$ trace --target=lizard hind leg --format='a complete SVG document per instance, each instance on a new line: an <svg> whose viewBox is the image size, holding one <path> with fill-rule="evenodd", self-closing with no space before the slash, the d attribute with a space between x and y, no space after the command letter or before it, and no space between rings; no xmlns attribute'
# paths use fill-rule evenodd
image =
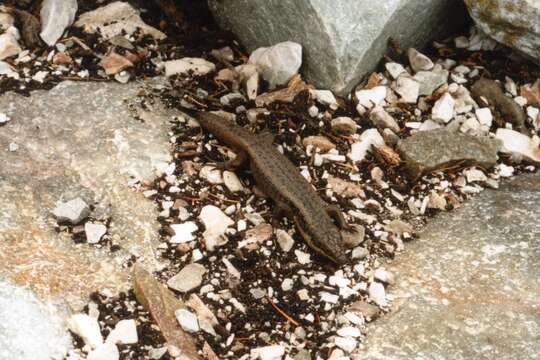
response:
<svg viewBox="0 0 540 360"><path fill-rule="evenodd" d="M325 208L325 209L327 213L336 223L336 224L340 229L350 231L355 231L355 228L347 223L341 210L335 205L330 205Z"/></svg>
<svg viewBox="0 0 540 360"><path fill-rule="evenodd" d="M283 204L277 203L279 202L274 202L274 205L272 209L272 226L275 228L279 227L280 221L282 219L287 216L291 213L291 209L287 206Z"/></svg>

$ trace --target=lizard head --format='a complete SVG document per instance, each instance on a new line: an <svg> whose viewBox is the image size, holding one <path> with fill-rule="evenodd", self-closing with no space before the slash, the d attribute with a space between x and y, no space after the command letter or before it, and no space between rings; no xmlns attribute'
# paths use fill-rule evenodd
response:
<svg viewBox="0 0 540 360"><path fill-rule="evenodd" d="M320 253L327 258L339 265L343 265L348 262L348 258L346 255L346 251L341 233L338 229L333 226L331 231L326 231L323 237L320 242L318 241L317 243L322 245Z"/></svg>
<svg viewBox="0 0 540 360"><path fill-rule="evenodd" d="M303 222L296 218L297 229L308 245L318 253L324 257L339 265L347 263L348 259L346 255L346 250L341 233L337 227L330 221L329 224L323 224L319 223L313 224Z"/></svg>

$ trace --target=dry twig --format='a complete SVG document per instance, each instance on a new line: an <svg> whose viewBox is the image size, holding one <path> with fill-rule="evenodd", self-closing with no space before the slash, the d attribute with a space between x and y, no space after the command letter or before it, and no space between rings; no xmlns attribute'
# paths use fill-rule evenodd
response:
<svg viewBox="0 0 540 360"><path fill-rule="evenodd" d="M266 297L267 299L274 309L287 320L287 321L296 326L299 326L299 323L290 316L284 311L280 308L267 296Z"/></svg>

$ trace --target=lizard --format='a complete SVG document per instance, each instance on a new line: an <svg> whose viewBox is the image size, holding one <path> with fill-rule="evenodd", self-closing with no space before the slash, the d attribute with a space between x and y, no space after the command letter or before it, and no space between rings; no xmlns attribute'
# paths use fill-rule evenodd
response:
<svg viewBox="0 0 540 360"><path fill-rule="evenodd" d="M217 164L217 167L223 170L235 171L248 163L253 177L263 193L272 199L275 205L274 213L278 219L285 216L293 220L300 235L311 248L324 257L337 264L343 264L347 262L346 250L340 230L354 231L354 227L348 225L340 209L335 205L329 205L324 202L310 184L286 156L279 152L273 144L274 136L268 132L256 134L218 115L209 112L191 111L187 114L194 116L202 128L211 133L218 139L230 147L237 155L231 160Z"/></svg>

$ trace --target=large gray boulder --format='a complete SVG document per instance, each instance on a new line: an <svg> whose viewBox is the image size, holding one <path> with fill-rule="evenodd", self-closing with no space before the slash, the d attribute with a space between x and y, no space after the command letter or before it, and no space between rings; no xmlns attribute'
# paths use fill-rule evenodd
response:
<svg viewBox="0 0 540 360"><path fill-rule="evenodd" d="M430 1L414 0L354 1L340 0L336 1L316 0L208 0L210 8L219 24L235 33L250 51L262 46L267 46L288 40L300 43L304 49L305 58L303 72L307 79L318 87L332 90L343 95L351 90L365 74L374 69L387 49L387 41L390 37L398 41L404 47L414 46L419 48L428 41L441 35L467 19L466 11L461 1L434 0Z"/></svg>
<svg viewBox="0 0 540 360"><path fill-rule="evenodd" d="M471 15L477 24L483 31L496 40L506 45L514 48L528 55L540 63L540 1L536 0L486 0L482 1L468 0L464 0Z"/></svg>
<svg viewBox="0 0 540 360"><path fill-rule="evenodd" d="M537 244L540 233L540 174L522 175L502 186L500 190L487 190L455 211L441 214L427 225L416 240L408 244L405 253L399 256L389 269L398 276L390 291L394 298L393 311L373 323L355 358L362 359L540 359L540 315L538 297L540 290L540 249Z"/></svg>

